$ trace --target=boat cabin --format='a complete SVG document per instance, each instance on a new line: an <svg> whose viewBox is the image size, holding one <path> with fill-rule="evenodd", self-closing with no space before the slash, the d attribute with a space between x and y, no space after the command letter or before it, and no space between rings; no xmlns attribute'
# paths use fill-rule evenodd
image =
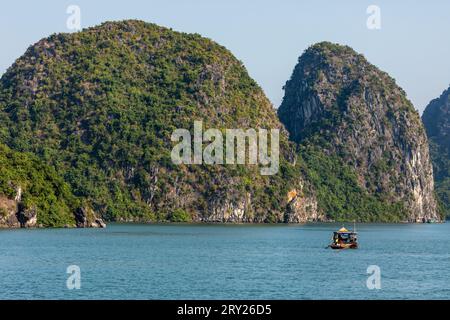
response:
<svg viewBox="0 0 450 320"><path fill-rule="evenodd" d="M329 246L333 249L343 249L350 248L354 249L358 247L357 238L357 234L355 231L351 231L347 230L344 226L342 228L335 232L334 231L332 242Z"/></svg>

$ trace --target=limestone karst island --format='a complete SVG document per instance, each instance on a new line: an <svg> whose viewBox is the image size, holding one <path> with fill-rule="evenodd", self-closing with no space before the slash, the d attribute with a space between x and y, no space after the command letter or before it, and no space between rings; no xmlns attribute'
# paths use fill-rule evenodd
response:
<svg viewBox="0 0 450 320"><path fill-rule="evenodd" d="M195 34L182 33L142 21L126 20L118 22L109 22L75 33L54 34L30 46L1 77L0 88L0 177L0 226L5 227L82 227L103 226L107 221L161 222L194 222L301 223L311 221L406 222L442 221L448 208L448 151L449 93L431 102L423 116L426 127L404 92L388 74L380 70L348 46L327 42L316 43L305 50L284 87L284 97L278 110L271 104L260 87L249 75L245 67L229 50L213 41ZM191 128L196 119L201 119L206 128L280 128L280 169L276 175L266 177L259 174L256 165L174 165L169 157L173 144L169 138L174 128Z"/></svg>

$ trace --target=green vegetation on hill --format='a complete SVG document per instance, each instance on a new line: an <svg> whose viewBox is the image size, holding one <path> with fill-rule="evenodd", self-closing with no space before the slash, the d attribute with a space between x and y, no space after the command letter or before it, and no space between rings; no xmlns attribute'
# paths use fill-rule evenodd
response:
<svg viewBox="0 0 450 320"><path fill-rule="evenodd" d="M319 209L327 213L327 217L335 221L387 222L398 222L407 220L408 217L407 212L401 202L393 203L381 198L382 194L371 194L358 184L358 177L354 169L350 166L344 163L341 158L335 155L327 155L319 148L306 143L300 147L300 154L306 178L313 186L318 203Z"/></svg>
<svg viewBox="0 0 450 320"><path fill-rule="evenodd" d="M182 33L140 21L129 20L118 22L110 22L72 34L55 34L34 44L7 71L0 80L0 144L0 193L12 198L18 184L24 189L23 204L38 207L38 222L46 226L74 225L74 212L82 207L93 217L91 209L109 221L171 221L272 222L291 221L306 221L323 217L335 220L380 221L398 221L435 217L435 203L429 187L431 170L422 127L416 112L394 80L347 47L326 43L318 44L305 51L286 86L286 94L278 113L290 134L291 142L270 102L240 62L225 48L199 35ZM280 129L280 168L275 176L261 176L258 165L175 165L169 156L174 144L170 138L176 128L192 129L195 120L202 120L204 129ZM412 184L418 186L422 202L412 200ZM296 157L294 144L300 151Z"/></svg>
<svg viewBox="0 0 450 320"><path fill-rule="evenodd" d="M280 119L290 133L290 138L299 145L300 155L304 162L304 174L315 190L319 208L330 218L335 220L392 221L439 219L433 189L432 171L424 128L417 112L393 79L370 63L362 56L349 47L323 41L308 48L300 57L291 77L286 83L283 101L278 111Z"/></svg>
<svg viewBox="0 0 450 320"><path fill-rule="evenodd" d="M430 140L430 150L433 161L433 166L435 175L435 186L436 194L439 200L440 205L446 216L450 219L450 152L446 150L444 146L439 146L437 141L431 137Z"/></svg>
<svg viewBox="0 0 450 320"><path fill-rule="evenodd" d="M16 150L32 152L49 164L53 165L71 186L75 195L89 201L97 212L109 220L153 221L158 220L186 220L188 214L192 220L225 220L236 208L244 206L247 213L243 221L264 221L268 219L282 220L283 200L291 182L285 180L283 168L275 177L261 177L257 166L197 166L173 165L169 154L174 144L169 139L175 128L192 129L194 120L202 120L205 128L281 128L276 113L260 88L249 76L242 64L227 49L199 35L176 32L153 24L131 21L110 22L72 34L56 34L40 41L28 49L0 79L0 140ZM289 166L281 154L282 168ZM287 146L287 138L282 135L282 145Z"/></svg>
<svg viewBox="0 0 450 320"><path fill-rule="evenodd" d="M37 208L37 214L38 224L48 227L60 227L75 224L74 213L79 204L79 202L71 192L70 188L56 172L53 168L45 164L32 154L22 153L13 151L4 145L0 143L0 194L10 199L15 199L19 188L21 189L21 205L26 209Z"/></svg>
<svg viewBox="0 0 450 320"><path fill-rule="evenodd" d="M450 218L450 88L449 90L444 91L440 97L431 101L425 110L422 117L427 133L429 139L431 156L433 161L433 166L434 172L436 193L440 201L440 203L448 218Z"/></svg>

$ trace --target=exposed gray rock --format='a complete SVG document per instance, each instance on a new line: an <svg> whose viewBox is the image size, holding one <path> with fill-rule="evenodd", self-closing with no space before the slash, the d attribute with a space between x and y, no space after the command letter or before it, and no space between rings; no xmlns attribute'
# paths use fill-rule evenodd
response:
<svg viewBox="0 0 450 320"><path fill-rule="evenodd" d="M37 226L37 214L38 216L37 208L33 206L34 207L29 208L25 207L21 201L22 199L22 188L19 186L16 190L16 195L13 200L3 195L0 195L0 227L7 228L28 228Z"/></svg>
<svg viewBox="0 0 450 320"><path fill-rule="evenodd" d="M0 195L0 228L18 228L20 227L20 223L18 219L17 220L18 204L14 199L9 199L6 197L2 195Z"/></svg>
<svg viewBox="0 0 450 320"><path fill-rule="evenodd" d="M434 183L427 138L419 115L407 98L405 92L386 74L367 62L365 58L348 47L327 43L320 43L309 48L300 58L291 78L285 85L285 97L278 111L279 117L290 133L292 139L300 144L314 137L313 143L318 143L325 154L339 156L344 163L354 168L357 175L359 185L373 195L383 195L384 200L391 203L402 203L407 212L409 221L440 220L433 191Z"/></svg>
<svg viewBox="0 0 450 320"><path fill-rule="evenodd" d="M303 187L301 187L300 190L295 189L288 193L288 204L287 209L285 215L285 222L290 223L301 223L322 221L326 221L327 219L323 213L319 210L318 205L316 197L311 196L307 196L304 194Z"/></svg>
<svg viewBox="0 0 450 320"><path fill-rule="evenodd" d="M20 227L24 228L35 227L37 226L37 216L38 214L37 209L34 205L32 208L28 208L24 207L20 202L19 206L19 210L17 214L17 218L20 223Z"/></svg>
<svg viewBox="0 0 450 320"><path fill-rule="evenodd" d="M430 143L430 148L433 165L436 187L436 191L442 203L444 209L448 217L450 216L450 87L438 98L431 101L425 110L422 117Z"/></svg>
<svg viewBox="0 0 450 320"><path fill-rule="evenodd" d="M95 212L89 207L85 206L78 208L75 213L75 217L76 225L79 228L104 228L107 226L101 218L96 217Z"/></svg>

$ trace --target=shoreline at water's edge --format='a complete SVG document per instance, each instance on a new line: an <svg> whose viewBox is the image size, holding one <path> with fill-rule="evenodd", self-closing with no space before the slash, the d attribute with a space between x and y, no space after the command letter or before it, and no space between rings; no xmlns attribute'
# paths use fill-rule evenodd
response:
<svg viewBox="0 0 450 320"><path fill-rule="evenodd" d="M0 225L0 230L29 229L102 229L107 228L108 224L127 225L163 225L167 226L172 225L196 225L200 226L202 225L206 226L211 225L236 226L278 226L285 225L294 226L326 224L343 224L353 225L354 221L310 221L302 223L286 223L282 222L278 223L260 222L204 222L200 221L192 222L180 222L160 221L154 222L132 221L107 221L103 227L94 226L86 227L69 226L57 227L46 227L42 226L26 227L9 227ZM447 223L447 219L442 221L428 222L410 222L406 221L396 222L374 221L368 222L355 222L359 225L374 224L390 224L403 225L408 224L412 225L417 224L417 225L424 224L442 224Z"/></svg>

